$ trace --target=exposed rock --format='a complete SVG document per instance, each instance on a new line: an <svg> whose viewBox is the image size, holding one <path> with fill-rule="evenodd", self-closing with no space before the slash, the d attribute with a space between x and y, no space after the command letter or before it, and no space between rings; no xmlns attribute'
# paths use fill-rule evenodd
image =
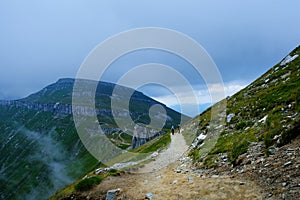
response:
<svg viewBox="0 0 300 200"><path fill-rule="evenodd" d="M191 148L193 148L197 146L203 142L205 140L206 136L204 133L202 133L198 136L197 137L194 141L191 146Z"/></svg>
<svg viewBox="0 0 300 200"><path fill-rule="evenodd" d="M164 131L160 131L146 127L145 125L140 124L136 124L134 127L134 129L132 141L132 148L136 148L157 137L164 134L165 133Z"/></svg>
<svg viewBox="0 0 300 200"><path fill-rule="evenodd" d="M154 195L150 192L148 194L147 192L145 199L147 199L151 200L152 199Z"/></svg>
<svg viewBox="0 0 300 200"><path fill-rule="evenodd" d="M283 66L291 62L297 58L298 57L297 53L296 55L292 56L289 55L284 58L284 59L280 64L280 66Z"/></svg>
<svg viewBox="0 0 300 200"><path fill-rule="evenodd" d="M106 196L106 200L115 200L117 196L118 196L121 191L121 189L119 188L115 189L114 189L107 191Z"/></svg>
<svg viewBox="0 0 300 200"><path fill-rule="evenodd" d="M281 76L281 79L285 79L290 76L291 72L289 72Z"/></svg>
<svg viewBox="0 0 300 200"><path fill-rule="evenodd" d="M284 162L284 166L288 166L292 164L292 163L293 162L289 161L285 163Z"/></svg>
<svg viewBox="0 0 300 200"><path fill-rule="evenodd" d="M112 166L110 167L113 169L119 169L119 170L127 167L136 165L139 163L137 162L127 162L125 163L116 163Z"/></svg>
<svg viewBox="0 0 300 200"><path fill-rule="evenodd" d="M234 113L230 113L227 117L227 123L229 123L235 115Z"/></svg>
<svg viewBox="0 0 300 200"><path fill-rule="evenodd" d="M193 177L188 177L188 182L193 182Z"/></svg>
<svg viewBox="0 0 300 200"><path fill-rule="evenodd" d="M257 122L261 123L265 123L268 116L267 114L266 116L265 116Z"/></svg>
<svg viewBox="0 0 300 200"><path fill-rule="evenodd" d="M284 181L282 184L282 187L286 187L287 185L286 181L285 183Z"/></svg>
<svg viewBox="0 0 300 200"><path fill-rule="evenodd" d="M160 154L157 152L155 152L151 154L150 157L150 158L154 158L158 156Z"/></svg>
<svg viewBox="0 0 300 200"><path fill-rule="evenodd" d="M283 199L285 199L289 196L286 194L282 194L281 197Z"/></svg>

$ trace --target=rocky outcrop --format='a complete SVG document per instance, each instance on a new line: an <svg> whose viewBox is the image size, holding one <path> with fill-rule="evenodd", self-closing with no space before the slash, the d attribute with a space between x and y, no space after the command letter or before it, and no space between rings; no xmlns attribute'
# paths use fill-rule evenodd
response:
<svg viewBox="0 0 300 200"><path fill-rule="evenodd" d="M1 102L0 100L0 105L12 106L15 107L31 109L33 110L40 111L55 113L64 114L72 114L72 105L65 104L61 104L58 102L54 104L55 103L42 103L32 102L8 100L2 100ZM80 114L86 116L90 116L94 115L94 110L93 108L85 106L76 106L74 110L76 114ZM106 116L112 117L111 111L107 109L95 109L96 110L96 114L102 116Z"/></svg>
<svg viewBox="0 0 300 200"><path fill-rule="evenodd" d="M162 131L159 131L145 126L141 124L136 124L134 128L133 136L132 141L132 148L136 148L155 138L159 136L164 134L166 132Z"/></svg>

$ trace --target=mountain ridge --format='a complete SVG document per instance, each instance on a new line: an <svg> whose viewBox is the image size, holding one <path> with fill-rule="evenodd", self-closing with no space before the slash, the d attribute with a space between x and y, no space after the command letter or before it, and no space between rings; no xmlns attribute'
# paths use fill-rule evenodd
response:
<svg viewBox="0 0 300 200"><path fill-rule="evenodd" d="M0 189L0 198L5 199L44 199L50 196L57 190L69 184L94 168L101 166L101 162L94 158L85 148L78 136L73 119L72 108L72 95L74 79L67 78L65 79L60 79L56 82L29 96L18 100L4 100L0 101L0 147L1 151L0 160L1 164ZM113 119L110 107L110 99L114 84L101 82L96 93L96 113L101 126L109 140L113 142L117 147L125 150L133 146L133 141L132 137L133 133L119 129ZM159 104L163 106L166 110L167 121L166 128L173 124L178 124L181 117L181 114L168 108L162 104L132 89L124 87L124 91L133 91L133 98L130 99L130 117L137 123L147 124L150 120L148 110L152 105ZM93 109L88 105L75 105L81 108L79 113L83 117L88 117L94 113ZM141 141L136 141L139 146L148 140L141 138ZM121 113L117 116L123 116L121 111L115 111ZM85 79L85 82L91 83Z"/></svg>

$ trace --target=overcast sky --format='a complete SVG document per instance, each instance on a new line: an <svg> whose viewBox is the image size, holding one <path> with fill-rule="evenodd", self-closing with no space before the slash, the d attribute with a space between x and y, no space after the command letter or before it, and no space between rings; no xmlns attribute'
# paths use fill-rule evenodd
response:
<svg viewBox="0 0 300 200"><path fill-rule="evenodd" d="M300 9L300 0L247 0L243 1L237 0L192 0L188 1L170 0L153 0L149 1L133 0L111 0L106 2L98 0L42 0L1 0L0 5L0 99L15 99L24 97L64 77L75 77L79 67L87 55L95 46L109 37L129 29L145 27L159 27L173 29L183 33L193 38L207 50L219 69L225 84L225 89L228 95L237 91L258 77L288 54L293 49L300 44L299 7ZM154 62L163 63L171 66L183 62L173 57L157 52L145 51L139 54L119 60L115 65L133 65ZM153 87L145 87L143 92L178 110L178 104L166 90ZM201 104L209 104L204 85L195 85L198 94L202 94ZM188 114L192 116L198 114L191 110ZM190 82L196 84L191 75ZM112 74L117 71L110 70ZM110 81L116 81L113 77Z"/></svg>

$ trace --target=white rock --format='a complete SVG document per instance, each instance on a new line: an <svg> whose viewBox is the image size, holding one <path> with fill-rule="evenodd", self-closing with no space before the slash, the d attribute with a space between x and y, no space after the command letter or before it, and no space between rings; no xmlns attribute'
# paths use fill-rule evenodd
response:
<svg viewBox="0 0 300 200"><path fill-rule="evenodd" d="M151 154L150 157L151 158L157 157L159 154L158 152L155 152Z"/></svg>
<svg viewBox="0 0 300 200"><path fill-rule="evenodd" d="M289 161L285 163L284 162L284 166L288 166L292 164L292 163L293 162Z"/></svg>
<svg viewBox="0 0 300 200"><path fill-rule="evenodd" d="M280 64L280 66L283 66L291 62L297 58L299 56L297 54L293 56L288 55L286 58L285 56L285 58Z"/></svg>
<svg viewBox="0 0 300 200"><path fill-rule="evenodd" d="M261 123L265 123L268 116L267 114L266 116L265 116L257 122Z"/></svg>
<svg viewBox="0 0 300 200"><path fill-rule="evenodd" d="M146 199L152 199L154 195L150 192L146 194Z"/></svg>
<svg viewBox="0 0 300 200"><path fill-rule="evenodd" d="M106 196L106 200L115 200L117 196L121 191L121 190L122 189L119 188L115 189L107 191Z"/></svg>
<svg viewBox="0 0 300 200"><path fill-rule="evenodd" d="M291 72L289 72L281 76L282 79L286 79L289 75L290 77Z"/></svg>
<svg viewBox="0 0 300 200"><path fill-rule="evenodd" d="M268 83L269 81L269 79L267 79L266 78L265 83Z"/></svg>
<svg viewBox="0 0 300 200"><path fill-rule="evenodd" d="M58 102L54 105L54 108L55 110L60 103Z"/></svg>
<svg viewBox="0 0 300 200"><path fill-rule="evenodd" d="M234 113L230 113L227 117L227 123L229 123L235 115Z"/></svg>
<svg viewBox="0 0 300 200"><path fill-rule="evenodd" d="M206 137L206 135L204 135L201 133L197 138L197 140L204 140Z"/></svg>

